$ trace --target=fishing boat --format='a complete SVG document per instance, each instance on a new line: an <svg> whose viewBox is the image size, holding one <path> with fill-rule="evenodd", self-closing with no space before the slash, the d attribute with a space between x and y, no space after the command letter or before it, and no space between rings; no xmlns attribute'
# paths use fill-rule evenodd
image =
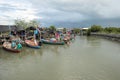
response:
<svg viewBox="0 0 120 80"><path fill-rule="evenodd" d="M25 42L27 46L32 48L39 49L40 47L37 42L36 42L33 40L25 40Z"/></svg>
<svg viewBox="0 0 120 80"><path fill-rule="evenodd" d="M49 40L43 40L41 41L45 44L58 45L64 45L65 44L64 41L60 42L61 41L57 42L52 42Z"/></svg>
<svg viewBox="0 0 120 80"><path fill-rule="evenodd" d="M4 42L3 45L3 49L6 49L4 50L16 53L20 53L22 51L18 49L11 48L11 43L9 42Z"/></svg>

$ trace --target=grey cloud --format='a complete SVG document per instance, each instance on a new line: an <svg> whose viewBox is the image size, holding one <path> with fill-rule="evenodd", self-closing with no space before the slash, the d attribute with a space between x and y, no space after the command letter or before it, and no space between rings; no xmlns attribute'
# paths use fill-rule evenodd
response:
<svg viewBox="0 0 120 80"><path fill-rule="evenodd" d="M73 22L68 22L70 21L66 22L68 21L64 22L59 22L61 21L57 22L59 21L51 22L43 21L44 24L42 25L45 26L54 25L58 27L72 27L70 28L75 27L79 27L77 28L85 27L89 27L95 24L96 25L100 25L104 27L120 27L120 23L118 22L120 22L120 18L116 18L118 19L115 18L113 19L106 19L92 20L79 21ZM46 23L46 24L45 25L45 23Z"/></svg>
<svg viewBox="0 0 120 80"><path fill-rule="evenodd" d="M19 7L19 8L10 4L0 4L0 11L6 11L4 12L9 11L13 11L18 10L25 11L27 9L23 9Z"/></svg>
<svg viewBox="0 0 120 80"><path fill-rule="evenodd" d="M112 18L120 17L120 15L114 15L116 13L114 13L115 11L119 13L119 11L118 11L113 8L114 9L113 12L109 13L113 6L117 6L113 4L116 4L114 3L118 3L117 2L110 0L109 1L105 0L104 1L98 0L94 1L88 0L78 0L74 1L70 0L63 0L59 1L55 0L50 0L52 1L45 0L45 4L43 1L42 3L44 3L44 6L43 7L47 8L47 12L46 9L39 13L39 16L43 16L44 17L43 21L41 18L41 22L42 21L45 23L51 25L49 24L54 24L58 26L78 26L76 27L83 26L89 26L93 24L99 24L104 26L113 25L115 26L115 22L118 23L119 21L118 19L114 19ZM39 4L39 2L40 1L36 0L37 3L35 4ZM37 5L39 11L39 9L40 5ZM56 10L52 12L51 10ZM111 15L112 13L113 15Z"/></svg>
<svg viewBox="0 0 120 80"><path fill-rule="evenodd" d="M28 0L24 2L23 0L21 1L27 4L25 5L29 5L28 2L32 4L32 8L36 9L37 10L35 16L42 17L42 19L39 19L41 23L48 26L53 24L59 26L78 26L76 27L85 26L89 26L93 24L99 24L105 26L110 25L114 25L119 26L120 17L119 13L120 14L119 4L120 2L119 0L87 0L55 0ZM0 10L11 10L9 11L18 10L26 10L26 8L21 8L13 6L6 4L2 4L2 6L0 6Z"/></svg>

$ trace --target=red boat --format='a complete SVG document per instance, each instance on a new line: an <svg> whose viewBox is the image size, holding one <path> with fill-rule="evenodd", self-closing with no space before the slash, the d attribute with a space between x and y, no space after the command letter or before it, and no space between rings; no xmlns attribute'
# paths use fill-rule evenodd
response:
<svg viewBox="0 0 120 80"><path fill-rule="evenodd" d="M40 47L37 42L36 40L36 42L33 40L25 40L25 42L27 46L32 48L39 49Z"/></svg>
<svg viewBox="0 0 120 80"><path fill-rule="evenodd" d="M11 43L9 42L4 42L3 45L3 50L4 48L7 52L8 51L12 52L17 53L21 52L21 50L11 48Z"/></svg>

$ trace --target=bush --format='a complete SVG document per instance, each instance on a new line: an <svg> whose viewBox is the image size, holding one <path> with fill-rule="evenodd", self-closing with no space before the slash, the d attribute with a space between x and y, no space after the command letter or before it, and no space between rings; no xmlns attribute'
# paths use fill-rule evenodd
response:
<svg viewBox="0 0 120 80"><path fill-rule="evenodd" d="M100 32L104 29L100 26L98 25L93 25L92 27L91 25L91 32Z"/></svg>

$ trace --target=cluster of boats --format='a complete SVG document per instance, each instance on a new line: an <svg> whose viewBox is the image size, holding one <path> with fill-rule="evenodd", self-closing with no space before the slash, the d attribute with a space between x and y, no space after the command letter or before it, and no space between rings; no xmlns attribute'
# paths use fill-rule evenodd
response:
<svg viewBox="0 0 120 80"><path fill-rule="evenodd" d="M40 49L42 42L44 44L57 45L62 45L67 44L68 41L74 38L72 38L72 37L68 39L65 39L61 41L51 40L53 41L45 39L40 39L42 40L38 42L36 39L28 39L24 41L24 44L31 48ZM9 42L5 41L7 42L4 42L2 48L3 46L3 50L4 49L11 52L18 53L22 51L22 49L12 48L11 45L13 43Z"/></svg>

